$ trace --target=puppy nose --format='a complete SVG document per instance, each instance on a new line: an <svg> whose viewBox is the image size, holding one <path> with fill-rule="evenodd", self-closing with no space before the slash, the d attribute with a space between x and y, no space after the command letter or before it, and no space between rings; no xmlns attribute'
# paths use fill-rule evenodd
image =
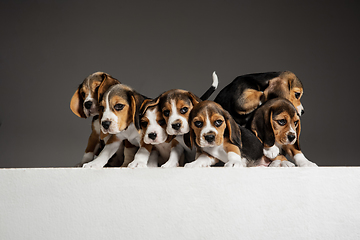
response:
<svg viewBox="0 0 360 240"><path fill-rule="evenodd" d="M149 133L148 136L150 139L155 140L157 136L157 133Z"/></svg>
<svg viewBox="0 0 360 240"><path fill-rule="evenodd" d="M304 110L301 110L301 115L302 115L306 112Z"/></svg>
<svg viewBox="0 0 360 240"><path fill-rule="evenodd" d="M172 124L172 128L176 130L179 130L181 126L181 124L179 123L174 123L176 124Z"/></svg>
<svg viewBox="0 0 360 240"><path fill-rule="evenodd" d="M90 101L88 101L84 103L84 105L86 109L90 109L92 105L92 102Z"/></svg>
<svg viewBox="0 0 360 240"><path fill-rule="evenodd" d="M295 135L288 135L288 139L291 143L295 138Z"/></svg>
<svg viewBox="0 0 360 240"><path fill-rule="evenodd" d="M215 139L215 135L206 135L205 138L206 141L210 143L212 143Z"/></svg>
<svg viewBox="0 0 360 240"><path fill-rule="evenodd" d="M111 125L111 121L103 121L102 124L103 128L107 130L110 126Z"/></svg>

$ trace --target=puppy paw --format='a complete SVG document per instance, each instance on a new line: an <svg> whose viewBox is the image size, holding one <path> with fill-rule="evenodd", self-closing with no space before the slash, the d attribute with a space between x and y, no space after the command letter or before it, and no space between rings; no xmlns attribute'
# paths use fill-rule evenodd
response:
<svg viewBox="0 0 360 240"><path fill-rule="evenodd" d="M270 167L281 167L281 162L283 161L279 160L275 160L271 162L269 166Z"/></svg>
<svg viewBox="0 0 360 240"><path fill-rule="evenodd" d="M302 167L318 167L318 165L312 162L308 161L309 162L302 162L297 166Z"/></svg>
<svg viewBox="0 0 360 240"><path fill-rule="evenodd" d="M86 163L81 167L85 168L98 169L102 169L104 165L104 164L100 162L92 161L93 162Z"/></svg>
<svg viewBox="0 0 360 240"><path fill-rule="evenodd" d="M291 163L293 162L287 161L281 161L280 166L281 167L295 167L295 164Z"/></svg>
<svg viewBox="0 0 360 240"><path fill-rule="evenodd" d="M134 161L136 160L132 161L133 162L129 163L127 167L130 168L134 169L135 168L147 168L147 163L142 161Z"/></svg>
<svg viewBox="0 0 360 240"><path fill-rule="evenodd" d="M299 153L294 156L294 160L297 166L300 167L319 167L316 164L310 161L305 157L303 153Z"/></svg>
<svg viewBox="0 0 360 240"><path fill-rule="evenodd" d="M172 168L180 166L178 165L180 164L176 161L168 161L160 167L165 168Z"/></svg>
<svg viewBox="0 0 360 240"><path fill-rule="evenodd" d="M226 167L233 167L235 168L244 167L243 163L241 162L243 161L231 161L233 160L229 161L223 166Z"/></svg>
<svg viewBox="0 0 360 240"><path fill-rule="evenodd" d="M271 159L273 159L277 156L278 156L280 152L279 148L275 145L271 146L273 147L267 148L263 148L263 152L265 156Z"/></svg>
<svg viewBox="0 0 360 240"><path fill-rule="evenodd" d="M198 158L198 159L192 162L185 164L184 168L191 168L206 167L210 167L213 163L212 159L211 159L207 157L201 157L203 158Z"/></svg>

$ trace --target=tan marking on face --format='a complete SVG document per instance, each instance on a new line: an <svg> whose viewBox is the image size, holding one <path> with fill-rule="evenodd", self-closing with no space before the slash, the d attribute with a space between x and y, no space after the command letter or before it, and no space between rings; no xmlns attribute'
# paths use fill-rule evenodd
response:
<svg viewBox="0 0 360 240"><path fill-rule="evenodd" d="M303 89L298 87L295 87L290 90L290 92L289 101L294 105L297 110L300 116L301 114L301 110L303 110L303 107L301 103L301 98L303 94Z"/></svg>
<svg viewBox="0 0 360 240"><path fill-rule="evenodd" d="M298 115L296 114L291 118L289 114L286 112L280 112L282 113L273 116L271 122L274 133L275 139L276 142L285 145L289 143L288 136L289 134L296 135L298 135L297 134L296 130L300 123L299 120L300 120ZM284 126L281 122L285 122ZM296 136L295 140L298 137Z"/></svg>

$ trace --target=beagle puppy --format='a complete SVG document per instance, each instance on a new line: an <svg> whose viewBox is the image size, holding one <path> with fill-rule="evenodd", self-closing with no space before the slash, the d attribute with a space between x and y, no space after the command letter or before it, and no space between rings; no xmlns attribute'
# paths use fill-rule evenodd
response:
<svg viewBox="0 0 360 240"><path fill-rule="evenodd" d="M293 166L283 155L288 154L297 166L302 167L316 167L317 165L307 159L301 151L299 142L299 138L301 129L300 118L298 111L289 100L282 98L277 98L270 100L256 110L254 117L251 123L251 129L263 144L263 152L265 156L274 161L269 166L279 165L284 166Z"/></svg>
<svg viewBox="0 0 360 240"><path fill-rule="evenodd" d="M261 162L263 154L262 151L262 145L258 138L247 129L242 127L239 127L229 113L218 104L212 101L203 101L194 106L190 114L189 121L191 130L190 135L191 144L195 144L197 149L197 159L191 163L187 163L184 167L208 167L213 165L219 161L219 160L225 163L224 167L234 167L257 166Z"/></svg>
<svg viewBox="0 0 360 240"><path fill-rule="evenodd" d="M188 91L177 89L170 90L161 94L158 98L158 104L166 123L166 130L167 134L174 137L172 141L170 157L166 163L161 166L165 168L170 167L175 167L179 166L179 162L183 153L184 155L185 161L189 162L194 160L196 151L195 147L189 148L189 144L185 144L191 139L189 134L190 128L188 121L189 115L193 107L201 101L207 99L214 92L218 85L218 77L214 71L212 76L213 80L212 86L203 94L200 98Z"/></svg>
<svg viewBox="0 0 360 240"><path fill-rule="evenodd" d="M170 155L171 145L171 139L166 132L166 122L159 107L158 103L158 99L146 99L143 103L140 109L140 119L141 133L142 135L140 143L140 147L135 155L134 160L127 166L131 168L142 167L158 167L159 163L161 165L165 163L168 159Z"/></svg>
<svg viewBox="0 0 360 240"><path fill-rule="evenodd" d="M83 165L84 168L102 168L120 147L123 140L127 140L131 144L137 147L140 145L141 136L139 132L140 128L140 122L139 115L140 107L146 97L138 93L130 87L123 84L119 84L118 82L109 80L110 81L103 81L98 90L99 100L101 138L106 142L104 149L100 153L98 157L92 161ZM124 162L122 166L126 166L133 158L129 157L125 151ZM137 149L135 147L133 154Z"/></svg>
<svg viewBox="0 0 360 240"><path fill-rule="evenodd" d="M79 86L72 97L70 103L70 108L74 114L79 117L84 118L93 117L91 126L92 130L86 149L82 159L78 166L82 166L83 164L93 160L94 156L96 156L101 149L100 132L99 110L98 97L98 89L100 85L104 80L108 80L115 81L119 83L119 81L108 74L103 72L95 72L87 77Z"/></svg>
<svg viewBox="0 0 360 240"><path fill-rule="evenodd" d="M298 113L300 115L304 114L304 109L300 101L303 94L303 86L299 78L293 73L289 71L284 71L280 72L274 72L258 73L243 75L236 78L228 85L219 92L214 101L218 103L232 115L236 122L242 126L246 126L249 128L248 124L250 124L254 111L262 104L271 99L279 97L287 99L295 106Z"/></svg>

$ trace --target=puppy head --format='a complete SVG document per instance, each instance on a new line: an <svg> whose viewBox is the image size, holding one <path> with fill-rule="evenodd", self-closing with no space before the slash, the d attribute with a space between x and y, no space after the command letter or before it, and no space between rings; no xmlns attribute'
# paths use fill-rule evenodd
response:
<svg viewBox="0 0 360 240"><path fill-rule="evenodd" d="M189 122L191 126L191 140L195 142L197 146L202 147L212 147L222 145L224 142L224 137L229 138L230 142L238 146L242 145L241 144L240 131L236 123L227 111L226 111L218 104L214 102L210 101L203 101L196 105L192 110L190 114Z"/></svg>
<svg viewBox="0 0 360 240"><path fill-rule="evenodd" d="M195 105L201 101L199 98L190 92L182 90L177 89L175 90L171 90L166 92L159 96L159 106L162 112L167 125L166 128L166 132L170 135L183 135L189 132L190 128L188 122L189 115L192 109Z"/></svg>
<svg viewBox="0 0 360 240"><path fill-rule="evenodd" d="M140 109L140 124L142 131L142 138L145 144L150 144L154 144L153 145L162 143L166 141L167 139L166 126L166 122L159 107L158 103L158 99L152 100L147 98L143 103Z"/></svg>
<svg viewBox="0 0 360 240"><path fill-rule="evenodd" d="M278 77L273 79L269 81L269 86L264 92L265 100L269 100L274 98L281 97L289 100L295 107L297 111L300 116L304 113L304 108L302 105L300 100L303 94L303 86L299 78L293 73L289 71L284 71Z"/></svg>
<svg viewBox="0 0 360 240"><path fill-rule="evenodd" d="M87 77L80 85L72 97L70 104L71 109L74 114L82 118L85 118L98 115L98 99L97 92L100 85L103 80L107 78L113 78L106 73L102 72L95 72Z"/></svg>
<svg viewBox="0 0 360 240"><path fill-rule="evenodd" d="M300 119L299 115L297 111L290 101L281 98L277 98L269 101L259 108L256 112L251 126L252 130L256 135L263 143L267 147L271 147L276 143L282 145L292 145L296 144L298 149L300 131L301 129L300 123Z"/></svg>
<svg viewBox="0 0 360 240"><path fill-rule="evenodd" d="M139 112L140 106L142 102L140 101L137 93L129 87L125 85L121 84L115 84L107 89L100 99L100 109L101 129L103 133L108 134L115 134L120 132L124 130L133 122L136 128L136 129L140 129Z"/></svg>

